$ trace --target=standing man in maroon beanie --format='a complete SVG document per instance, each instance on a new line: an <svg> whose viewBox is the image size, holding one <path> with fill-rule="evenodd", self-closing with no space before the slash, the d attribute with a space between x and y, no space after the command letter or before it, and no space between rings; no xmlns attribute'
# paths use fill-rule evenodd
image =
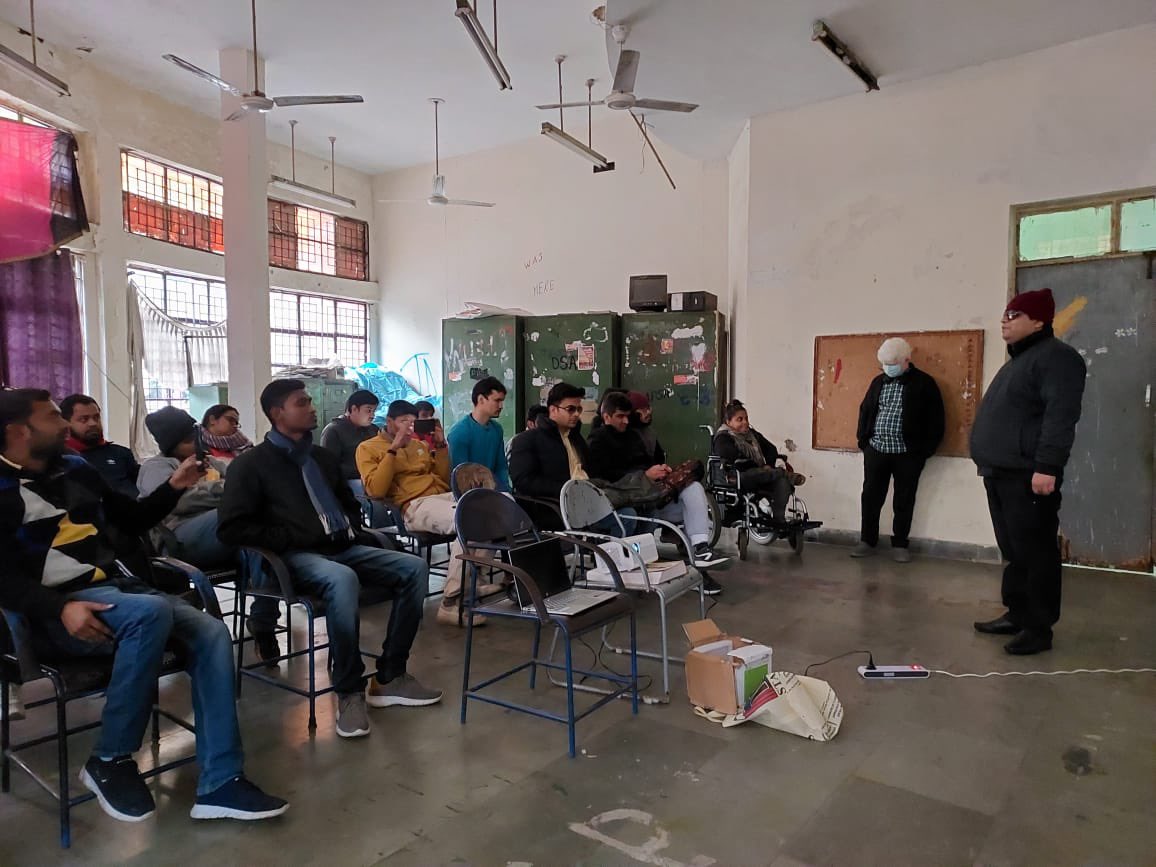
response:
<svg viewBox="0 0 1156 867"><path fill-rule="evenodd" d="M1052 628L1060 616L1062 568L1058 537L1063 472L1072 448L1085 385L1086 365L1077 351L1054 336L1052 325L1056 308L1051 291L1047 288L1017 295L1008 303L1001 321L1001 331L1011 357L992 381L979 407L970 440L971 455L984 482L997 542L1006 564L1002 582L1002 600L1008 612L993 620L973 624L980 633L1015 636L1004 648L1010 655L1029 655L1052 649Z"/></svg>

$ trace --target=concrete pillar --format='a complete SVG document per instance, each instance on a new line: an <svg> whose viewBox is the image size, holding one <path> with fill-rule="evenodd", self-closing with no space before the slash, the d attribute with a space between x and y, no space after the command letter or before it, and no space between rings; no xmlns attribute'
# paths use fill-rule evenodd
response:
<svg viewBox="0 0 1156 867"><path fill-rule="evenodd" d="M255 112L237 121L223 122L239 105L239 99L222 92L221 103L221 162L224 193L223 207L228 325L229 403L239 408L244 426L256 440L269 428L257 402L261 390L271 378L269 317L269 282L267 204L269 172L267 164L265 116ZM220 51L220 75L248 92L253 88L253 55L245 49L227 49ZM263 81L263 62L258 61L259 78Z"/></svg>

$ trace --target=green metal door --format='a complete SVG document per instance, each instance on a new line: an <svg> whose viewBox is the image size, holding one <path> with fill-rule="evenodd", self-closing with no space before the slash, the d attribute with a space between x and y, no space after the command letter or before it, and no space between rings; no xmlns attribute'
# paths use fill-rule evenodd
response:
<svg viewBox="0 0 1156 867"><path fill-rule="evenodd" d="M508 390L505 408L499 420L506 440L520 430L524 408L521 398L523 364L522 317L493 316L475 319L443 319L443 393L442 420L446 430L472 410L471 392L476 382L489 376L495 376L504 383Z"/></svg>
<svg viewBox="0 0 1156 867"><path fill-rule="evenodd" d="M699 425L718 426L726 399L726 333L724 316L716 311L692 313L653 313L627 314L622 317L623 343L622 387L648 394L654 410L654 428L671 464L692 458L704 458L709 452L709 442Z"/></svg>
<svg viewBox="0 0 1156 867"><path fill-rule="evenodd" d="M562 380L585 389L587 399L597 401L602 389L618 384L621 368L621 319L614 313L589 313L529 317L524 320L525 369L522 384L523 405L526 411L534 404L545 404L547 394L552 386ZM519 416L519 429L523 420Z"/></svg>

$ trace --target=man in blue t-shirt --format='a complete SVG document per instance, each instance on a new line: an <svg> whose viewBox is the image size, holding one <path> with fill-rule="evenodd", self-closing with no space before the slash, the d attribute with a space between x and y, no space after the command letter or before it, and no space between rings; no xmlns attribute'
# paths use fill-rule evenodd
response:
<svg viewBox="0 0 1156 867"><path fill-rule="evenodd" d="M467 462L482 464L491 471L500 491L510 491L510 482L502 429L495 420L500 416L507 393L505 385L496 377L486 377L476 383L472 391L473 408L470 414L458 421L450 430L447 437L452 467Z"/></svg>

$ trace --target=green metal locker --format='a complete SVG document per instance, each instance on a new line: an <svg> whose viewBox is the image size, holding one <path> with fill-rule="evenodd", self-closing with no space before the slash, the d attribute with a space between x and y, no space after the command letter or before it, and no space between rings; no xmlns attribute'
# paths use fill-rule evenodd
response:
<svg viewBox="0 0 1156 867"><path fill-rule="evenodd" d="M318 415L318 431L322 430L326 425L345 412L346 401L358 387L358 382L346 380L331 380L316 378L303 378L305 389L312 399ZM321 433L317 432L314 436L319 443Z"/></svg>
<svg viewBox="0 0 1156 867"><path fill-rule="evenodd" d="M526 411L533 404L545 404L547 393L554 384L564 381L585 389L587 399L597 402L604 388L618 384L621 370L621 319L616 313L586 313L530 317L524 319L525 373L522 381L523 403Z"/></svg>
<svg viewBox="0 0 1156 867"><path fill-rule="evenodd" d="M523 376L523 318L514 316L492 316L474 319L443 319L443 401L441 417L446 430L472 410L471 392L476 381L494 375L506 385L508 392L500 422L505 438L509 439L522 428L523 405L520 386Z"/></svg>
<svg viewBox="0 0 1156 867"><path fill-rule="evenodd" d="M623 349L622 383L624 388L644 392L649 396L654 410L654 427L672 465L690 458L704 459L709 452L709 442L699 425L718 426L727 397L727 353L725 317L718 311L626 314L622 317Z"/></svg>

